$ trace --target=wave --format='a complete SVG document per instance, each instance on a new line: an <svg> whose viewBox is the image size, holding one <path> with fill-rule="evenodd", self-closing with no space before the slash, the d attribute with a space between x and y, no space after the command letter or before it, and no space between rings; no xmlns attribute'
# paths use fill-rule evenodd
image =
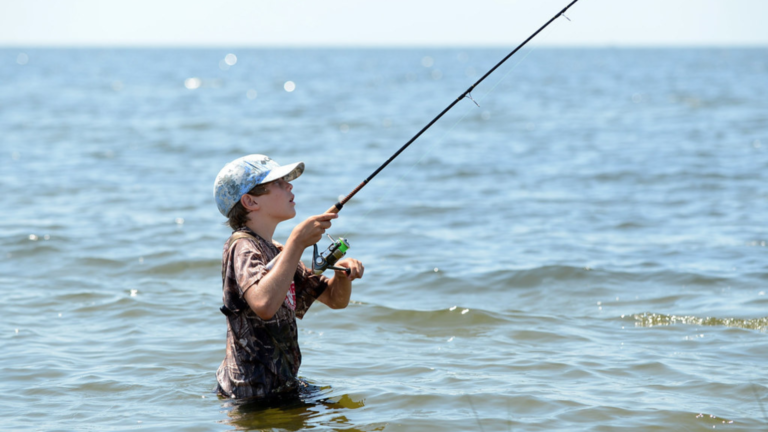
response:
<svg viewBox="0 0 768 432"><path fill-rule="evenodd" d="M221 264L221 259L188 259L186 260L179 260L151 266L146 269L142 269L137 273L156 275L177 275L187 273L191 271L199 271L205 274L211 274L215 275L220 272Z"/></svg>
<svg viewBox="0 0 768 432"><path fill-rule="evenodd" d="M422 328L441 329L463 328L467 326L481 325L489 327L502 326L513 318L504 314L478 309L473 309L457 306L453 306L446 309L421 311L387 307L378 305L367 305L365 313L368 320L379 323L395 323L399 325Z"/></svg>
<svg viewBox="0 0 768 432"><path fill-rule="evenodd" d="M720 326L756 330L764 333L768 331L768 317L747 319L735 318L700 317L688 315L671 315L651 313L633 314L636 327L669 326L678 324L704 326Z"/></svg>

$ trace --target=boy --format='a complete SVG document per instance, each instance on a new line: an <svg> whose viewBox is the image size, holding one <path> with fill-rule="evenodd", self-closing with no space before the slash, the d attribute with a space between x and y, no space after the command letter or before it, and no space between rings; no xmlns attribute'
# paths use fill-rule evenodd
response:
<svg viewBox="0 0 768 432"><path fill-rule="evenodd" d="M224 312L227 317L227 334L226 355L217 372L217 394L231 398L266 398L295 393L300 385L297 374L301 361L301 353L298 344L296 317L302 318L315 299L334 309L345 308L349 302L352 280L362 277L364 268L356 259L343 259L336 264L350 269L349 275L337 270L332 278L315 275L301 263L300 258L305 248L318 243L337 215L328 213L311 217L295 226L284 246L273 241L272 236L278 224L296 215L291 182L302 174L305 166L302 162L281 166L264 155L249 155L230 162L219 173L214 184L214 195L219 211L228 218L228 223L234 232L223 247L222 268ZM279 254L274 266L267 270L267 265Z"/></svg>

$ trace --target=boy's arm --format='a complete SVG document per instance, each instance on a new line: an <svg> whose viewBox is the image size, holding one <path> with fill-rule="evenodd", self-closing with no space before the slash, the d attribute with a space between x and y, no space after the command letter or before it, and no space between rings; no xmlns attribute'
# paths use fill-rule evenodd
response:
<svg viewBox="0 0 768 432"><path fill-rule="evenodd" d="M348 275L343 271L336 271L334 275L330 280L327 289L317 299L332 309L344 309L349 303L351 292L352 281L362 277L364 272L364 268L361 262L352 258L339 261L336 265L342 267L350 268L350 274Z"/></svg>
<svg viewBox="0 0 768 432"><path fill-rule="evenodd" d="M275 265L260 281L245 292L245 299L249 306L261 319L266 320L270 319L276 314L286 297L302 253L305 248L320 241L326 229L330 228L331 224L330 220L339 217L335 214L325 214L310 217L295 227L285 244Z"/></svg>

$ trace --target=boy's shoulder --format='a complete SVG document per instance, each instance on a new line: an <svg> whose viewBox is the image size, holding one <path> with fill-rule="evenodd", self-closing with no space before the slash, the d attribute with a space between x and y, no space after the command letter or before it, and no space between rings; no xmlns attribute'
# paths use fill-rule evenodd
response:
<svg viewBox="0 0 768 432"><path fill-rule="evenodd" d="M269 242L249 229L245 228L233 232L224 244L224 254L231 257L237 255L249 255L255 252L260 255L273 256L283 250L283 245L275 241Z"/></svg>
<svg viewBox="0 0 768 432"><path fill-rule="evenodd" d="M239 244L243 244L248 243L257 245L264 242L256 235L252 233L245 230L236 230L230 235L224 243L224 253L227 254L234 251ZM247 241L240 241L245 240Z"/></svg>

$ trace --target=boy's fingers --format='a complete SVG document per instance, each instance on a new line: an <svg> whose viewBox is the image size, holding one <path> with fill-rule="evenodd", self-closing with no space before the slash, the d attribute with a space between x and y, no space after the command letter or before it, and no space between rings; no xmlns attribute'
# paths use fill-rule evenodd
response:
<svg viewBox="0 0 768 432"><path fill-rule="evenodd" d="M332 226L330 220L335 219L339 216L337 214L325 213L327 214L318 215L310 217L309 219L315 221L315 226L321 229L326 230Z"/></svg>
<svg viewBox="0 0 768 432"><path fill-rule="evenodd" d="M316 219L314 220L323 221L327 221L338 218L338 214L329 213L325 213L323 214L314 216L312 217Z"/></svg>
<svg viewBox="0 0 768 432"><path fill-rule="evenodd" d="M364 268L361 262L353 259L349 259L339 263L340 266L350 268L350 273L347 277L351 280L362 278L364 272Z"/></svg>

